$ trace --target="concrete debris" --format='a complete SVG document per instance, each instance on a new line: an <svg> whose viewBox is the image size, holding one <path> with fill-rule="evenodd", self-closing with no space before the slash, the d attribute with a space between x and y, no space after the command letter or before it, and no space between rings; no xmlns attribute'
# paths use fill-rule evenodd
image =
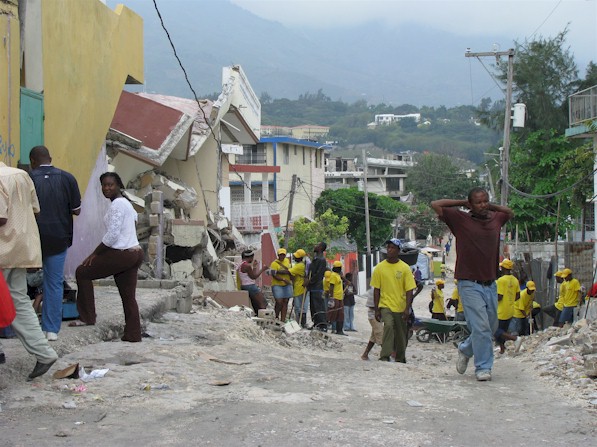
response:
<svg viewBox="0 0 597 447"><path fill-rule="evenodd" d="M140 243L147 255L147 261L139 270L139 279L154 278L158 279L191 280L198 282L202 280L219 281L226 275L221 268L221 260L226 252L236 255L246 247L242 235L223 214L209 211L205 221L191 218L192 211L197 205L199 198L195 189L176 178L154 169L141 173L127 185L127 195L131 199L136 210L140 213L137 234ZM184 302L177 305L188 312L188 307Z"/></svg>
<svg viewBox="0 0 597 447"><path fill-rule="evenodd" d="M574 325L562 328L550 327L545 330L523 338L526 352L514 354L524 361L532 361L539 376L554 378L557 385L568 388L566 392L573 392L574 390L587 400L594 400L597 395L597 347L597 321L582 320L577 321Z"/></svg>

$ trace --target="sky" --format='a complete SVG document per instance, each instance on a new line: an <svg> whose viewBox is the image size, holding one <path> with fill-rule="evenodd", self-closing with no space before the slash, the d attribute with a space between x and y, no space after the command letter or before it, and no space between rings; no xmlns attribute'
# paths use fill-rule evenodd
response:
<svg viewBox="0 0 597 447"><path fill-rule="evenodd" d="M308 27L330 29L338 26L359 24L371 21L381 21L389 25L399 25L403 23L416 23L462 35L503 35L512 37L509 42L496 42L496 49L503 51L511 47L514 40L522 42L526 39L554 36L568 25L569 29L567 41L580 66L584 66L591 60L597 62L597 0L468 0L464 1L410 0L230 0L235 4L263 18L276 21L291 27ZM472 48L471 51L492 51L494 48Z"/></svg>

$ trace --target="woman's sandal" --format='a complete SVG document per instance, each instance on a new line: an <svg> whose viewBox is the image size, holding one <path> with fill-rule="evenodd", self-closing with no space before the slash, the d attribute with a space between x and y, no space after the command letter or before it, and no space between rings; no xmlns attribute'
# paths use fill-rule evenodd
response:
<svg viewBox="0 0 597 447"><path fill-rule="evenodd" d="M69 328L70 327L79 327L88 326L88 324L80 320L75 320L68 323Z"/></svg>

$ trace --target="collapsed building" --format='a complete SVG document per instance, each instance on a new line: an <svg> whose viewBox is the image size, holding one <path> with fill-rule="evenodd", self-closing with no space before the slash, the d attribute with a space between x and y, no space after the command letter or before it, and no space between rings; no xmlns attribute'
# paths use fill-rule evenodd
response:
<svg viewBox="0 0 597 447"><path fill-rule="evenodd" d="M224 67L222 92L216 101L196 100L156 94L122 92L119 102L107 135L105 149L106 169L118 172L125 185L127 195L139 213L138 232L139 240L146 253L146 261L140 270L140 276L159 279L193 280L196 284L217 283L209 286L224 290L234 288L232 269L234 262L221 262L228 256L233 258L244 245L243 238L225 215L225 209L230 204L230 191L228 177L229 151L242 149L242 144L257 144L260 136L260 104L240 66Z"/></svg>

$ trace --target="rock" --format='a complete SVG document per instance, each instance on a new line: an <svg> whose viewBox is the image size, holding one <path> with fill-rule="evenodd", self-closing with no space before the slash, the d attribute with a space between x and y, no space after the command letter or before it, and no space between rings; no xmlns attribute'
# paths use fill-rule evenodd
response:
<svg viewBox="0 0 597 447"><path fill-rule="evenodd" d="M562 345L567 345L571 344L572 334L566 334L566 335L559 337L554 337L549 340L546 345L547 346Z"/></svg>

